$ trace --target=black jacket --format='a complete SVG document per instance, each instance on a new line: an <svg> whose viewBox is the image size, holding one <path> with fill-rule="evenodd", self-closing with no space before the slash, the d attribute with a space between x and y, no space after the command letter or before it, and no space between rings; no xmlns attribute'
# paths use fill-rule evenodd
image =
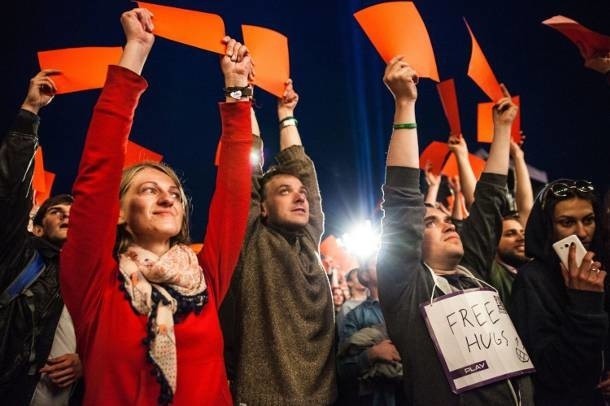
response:
<svg viewBox="0 0 610 406"><path fill-rule="evenodd" d="M604 293L599 293L568 289L563 281L558 258L552 249L552 233L549 219L542 210L540 199L536 199L526 227L526 252L533 260L520 268L512 290L511 305L511 316L536 369L534 377L536 405L604 405L601 394L595 387L599 383L604 367L604 353L608 332L608 315L604 307Z"/></svg>
<svg viewBox="0 0 610 406"><path fill-rule="evenodd" d="M382 241L377 263L380 301L390 337L400 353L404 367L403 384L409 405L515 405L515 400L509 382L505 380L467 391L458 395L452 393L420 311L419 305L430 300L434 284L432 276L422 263L422 245L425 213L424 200L419 187L419 170L412 168L388 167L384 187L384 211ZM475 194L475 201L471 208L469 218L463 222L460 232L465 252L460 264L469 270L475 277L485 280L491 267L502 228L502 212L506 205L505 188L506 176L484 173L477 184ZM531 380L527 376L512 380L515 391L520 390L522 405L532 405ZM472 279L446 278L451 285L467 288ZM435 296L443 295L438 289L434 289Z"/></svg>
<svg viewBox="0 0 610 406"><path fill-rule="evenodd" d="M36 237L26 230L32 205L32 191L31 186L34 162L33 157L38 144L37 132L39 117L22 109L18 114L13 127L4 138L0 147L0 293L6 289L27 264L36 250L41 254L47 267L36 281L21 295L4 308L0 308L0 399L3 404L14 405L28 405L39 378L38 370L44 365L50 351L58 321L63 307L59 289L58 270L58 248L46 241Z"/></svg>

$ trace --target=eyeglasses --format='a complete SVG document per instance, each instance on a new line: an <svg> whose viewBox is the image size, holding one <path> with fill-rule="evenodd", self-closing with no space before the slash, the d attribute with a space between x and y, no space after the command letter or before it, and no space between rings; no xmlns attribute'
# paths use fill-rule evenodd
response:
<svg viewBox="0 0 610 406"><path fill-rule="evenodd" d="M544 208L550 194L559 199L567 197L572 196L576 193L591 193L595 191L594 187L592 183L586 180L569 180L555 183L548 187L541 196L543 208Z"/></svg>

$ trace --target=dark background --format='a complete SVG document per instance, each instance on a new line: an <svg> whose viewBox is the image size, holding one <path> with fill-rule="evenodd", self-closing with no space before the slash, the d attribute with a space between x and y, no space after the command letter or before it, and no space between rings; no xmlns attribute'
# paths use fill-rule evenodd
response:
<svg viewBox="0 0 610 406"><path fill-rule="evenodd" d="M528 137L524 148L527 162L548 172L550 179L564 177L592 179L602 193L610 184L610 88L599 73L586 69L576 47L557 32L539 23L557 13L575 19L592 30L610 35L610 1L517 0L509 1L421 1L415 3L428 29L435 52L441 79L456 78L463 130L471 151L476 151L476 102L487 101L484 95L466 75L471 43L462 18L466 17L497 76L516 95L521 95L523 131ZM292 76L301 98L296 114L304 144L317 165L329 233L341 234L352 222L374 216L384 172L385 153L391 129L393 109L392 99L381 81L384 64L352 16L355 11L377 2L349 0L313 1L254 1L158 0L159 4L217 13L223 17L228 35L241 38L240 24L261 25L281 32L289 38ZM194 204L193 239L199 241L205 225L214 176L213 157L220 130L216 102L222 99L222 81L217 55L158 38L143 73L150 85L137 112L131 140L165 155L165 160L181 173ZM38 70L36 51L79 46L117 46L125 43L118 17L133 4L124 0L56 1L23 0L3 4L5 22L1 28L3 95L0 99L0 128L7 129L26 93L28 81ZM52 193L69 192L75 176L91 111L100 91L88 91L58 96L52 104L42 110L40 134L47 169L58 174ZM445 140L449 130L433 81L423 80L419 87L418 120L421 149L433 140ZM268 163L277 149L277 122L275 98L258 89L256 96Z"/></svg>

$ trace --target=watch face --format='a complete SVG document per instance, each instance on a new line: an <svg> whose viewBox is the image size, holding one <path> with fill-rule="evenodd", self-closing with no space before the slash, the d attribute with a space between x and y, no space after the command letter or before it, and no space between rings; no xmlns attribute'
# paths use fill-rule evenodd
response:
<svg viewBox="0 0 610 406"><path fill-rule="evenodd" d="M234 98L235 99L241 99L242 95L242 91L240 90L236 90L231 92L230 93L230 97Z"/></svg>

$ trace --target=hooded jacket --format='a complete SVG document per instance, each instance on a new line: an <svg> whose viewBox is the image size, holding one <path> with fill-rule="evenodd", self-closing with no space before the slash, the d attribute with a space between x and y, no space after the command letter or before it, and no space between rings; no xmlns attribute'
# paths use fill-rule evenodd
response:
<svg viewBox="0 0 610 406"><path fill-rule="evenodd" d="M543 211L542 199L551 184L541 192L532 209L526 228L526 254L534 259L520 268L512 290L511 305L511 316L536 369L534 377L536 405L604 405L600 391L596 389L604 369L604 350L607 345L608 317L604 304L604 293L568 289L563 281L558 258L552 248L553 239L552 218Z"/></svg>

